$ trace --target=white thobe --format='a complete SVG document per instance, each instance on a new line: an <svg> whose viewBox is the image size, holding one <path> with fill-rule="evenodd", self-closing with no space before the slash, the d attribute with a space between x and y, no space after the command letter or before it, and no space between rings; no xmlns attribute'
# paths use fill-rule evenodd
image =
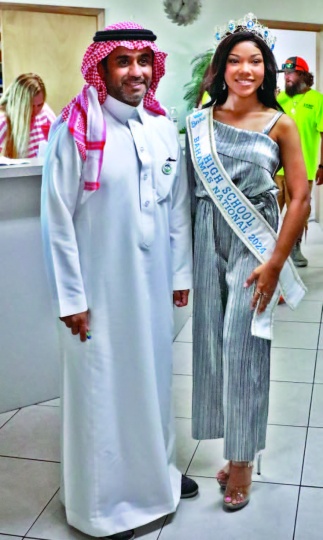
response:
<svg viewBox="0 0 323 540"><path fill-rule="evenodd" d="M61 404L62 408L62 499L69 524L92 536L104 536L140 526L175 511L179 501L181 477L175 463L175 443L172 410L172 338L173 324L172 291L191 288L191 246L188 190L181 152L175 128L167 118L145 111L141 105L135 109L108 96L102 108L107 127L107 135L99 190L82 203L83 185L80 181L82 164L75 142L68 130L66 123L62 123L51 137L45 162L42 191L42 222L46 262L58 315L64 316L90 310L90 329L93 337L84 344L61 323L60 330L63 351Z"/></svg>

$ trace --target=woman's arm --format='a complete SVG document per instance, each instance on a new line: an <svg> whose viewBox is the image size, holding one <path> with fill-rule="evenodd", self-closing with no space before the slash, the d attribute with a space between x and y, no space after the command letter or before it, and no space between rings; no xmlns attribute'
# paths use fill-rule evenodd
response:
<svg viewBox="0 0 323 540"><path fill-rule="evenodd" d="M285 178L287 187L290 197L290 204L287 209L275 249L271 259L273 263L278 265L281 269L285 261L303 230L305 222L310 210L310 197L306 170L298 130L294 120L284 114L277 123L276 135L279 147L282 164L284 168Z"/></svg>
<svg viewBox="0 0 323 540"><path fill-rule="evenodd" d="M280 272L296 241L303 230L306 219L310 210L309 199L309 190L305 165L303 158L299 134L295 122L286 115L283 115L272 130L272 134L279 146L280 150L281 161L284 168L286 183L289 193L291 201L284 218L283 222L274 251L269 261L257 267L246 281L245 286L249 287L252 283L256 282L255 292L252 303L252 307L255 308L259 300L259 293L262 293L261 302L257 309L259 313L263 312L266 308L273 294L278 282Z"/></svg>

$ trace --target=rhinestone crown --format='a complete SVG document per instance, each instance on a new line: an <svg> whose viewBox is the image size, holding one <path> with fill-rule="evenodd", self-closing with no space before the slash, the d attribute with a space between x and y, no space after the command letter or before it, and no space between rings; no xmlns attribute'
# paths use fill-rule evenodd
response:
<svg viewBox="0 0 323 540"><path fill-rule="evenodd" d="M216 26L214 31L215 45L215 49L222 40L230 34L237 32L248 31L256 34L263 39L263 40L272 51L274 49L275 43L277 38L272 34L268 28L259 23L256 16L252 13L249 13L237 20L230 20L226 25L220 26Z"/></svg>

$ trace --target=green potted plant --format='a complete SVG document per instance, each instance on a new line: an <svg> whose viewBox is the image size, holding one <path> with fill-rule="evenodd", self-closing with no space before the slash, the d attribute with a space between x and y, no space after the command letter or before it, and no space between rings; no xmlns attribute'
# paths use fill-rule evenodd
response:
<svg viewBox="0 0 323 540"><path fill-rule="evenodd" d="M190 112L197 106L197 102L199 97L201 84L203 80L204 75L210 63L214 53L214 49L209 49L203 53L199 54L193 58L191 62L192 68L192 77L191 81L185 84L183 88L187 90L184 95L184 99L187 103L187 108Z"/></svg>

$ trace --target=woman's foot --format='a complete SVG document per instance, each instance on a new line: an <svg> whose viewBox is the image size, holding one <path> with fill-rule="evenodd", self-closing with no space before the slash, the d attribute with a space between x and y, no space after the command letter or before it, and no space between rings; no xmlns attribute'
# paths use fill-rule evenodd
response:
<svg viewBox="0 0 323 540"><path fill-rule="evenodd" d="M226 487L227 483L229 479L230 469L230 464L231 462L230 461L226 463L226 465L220 470L219 470L216 476L216 480L217 480L220 486L220 488L224 490Z"/></svg>
<svg viewBox="0 0 323 540"><path fill-rule="evenodd" d="M229 477L225 491L223 501L223 508L229 511L233 511L241 509L247 505L250 499L250 493L252 482L252 471L253 467L251 462L236 462L232 461L230 464L230 470Z"/></svg>

